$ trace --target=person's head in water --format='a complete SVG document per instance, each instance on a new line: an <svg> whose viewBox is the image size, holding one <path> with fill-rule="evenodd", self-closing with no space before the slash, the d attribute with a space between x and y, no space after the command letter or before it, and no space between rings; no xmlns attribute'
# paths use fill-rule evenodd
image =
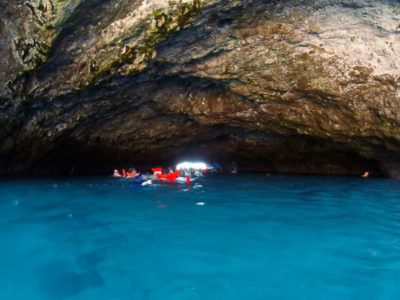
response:
<svg viewBox="0 0 400 300"><path fill-rule="evenodd" d="M368 176L370 175L369 171L365 171L362 176L364 178L370 177Z"/></svg>
<svg viewBox="0 0 400 300"><path fill-rule="evenodd" d="M120 177L121 175L118 170L119 169L115 169L113 173L113 176Z"/></svg>

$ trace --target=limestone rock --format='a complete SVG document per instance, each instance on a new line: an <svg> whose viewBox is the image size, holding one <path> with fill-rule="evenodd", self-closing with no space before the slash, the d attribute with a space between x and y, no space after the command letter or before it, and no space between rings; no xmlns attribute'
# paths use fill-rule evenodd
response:
<svg viewBox="0 0 400 300"><path fill-rule="evenodd" d="M317 0L313 1L211 0L170 1L166 0L3 0L0 4L0 175L42 172L68 172L73 165L77 171L102 171L117 165L169 162L185 156L198 156L228 162L236 160L241 168L256 171L338 174L359 174L365 169L395 177L400 175L400 2L393 0Z"/></svg>

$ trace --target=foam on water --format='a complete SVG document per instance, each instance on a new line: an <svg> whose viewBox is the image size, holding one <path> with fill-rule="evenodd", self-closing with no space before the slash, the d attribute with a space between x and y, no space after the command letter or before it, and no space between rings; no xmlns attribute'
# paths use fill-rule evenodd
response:
<svg viewBox="0 0 400 300"><path fill-rule="evenodd" d="M75 299L219 299L400 299L400 182L389 180L328 177L278 176L246 176L213 177L201 179L189 188L185 185L139 187L120 180L92 178L84 179L4 181L0 183L0 299Z"/></svg>

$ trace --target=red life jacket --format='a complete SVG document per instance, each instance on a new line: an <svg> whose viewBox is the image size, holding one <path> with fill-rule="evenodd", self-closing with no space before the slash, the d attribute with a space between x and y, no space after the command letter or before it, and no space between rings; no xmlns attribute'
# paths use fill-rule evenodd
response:
<svg viewBox="0 0 400 300"><path fill-rule="evenodd" d="M163 172L163 168L159 167L155 167L151 169L153 170L152 171L153 173L157 172L161 172L162 173Z"/></svg>

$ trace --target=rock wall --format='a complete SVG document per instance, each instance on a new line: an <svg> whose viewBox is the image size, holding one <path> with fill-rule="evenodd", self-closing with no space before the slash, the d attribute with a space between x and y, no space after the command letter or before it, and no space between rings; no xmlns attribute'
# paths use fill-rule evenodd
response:
<svg viewBox="0 0 400 300"><path fill-rule="evenodd" d="M179 1L155 0L50 0L2 1L0 7L0 174L7 175L76 170L81 171L102 171L117 165L171 162L179 158L194 156L226 162L237 160L242 169L274 172L336 174L358 174L366 169L394 177L400 176L400 68L400 3L396 1L348 0L282 1L242 0Z"/></svg>

